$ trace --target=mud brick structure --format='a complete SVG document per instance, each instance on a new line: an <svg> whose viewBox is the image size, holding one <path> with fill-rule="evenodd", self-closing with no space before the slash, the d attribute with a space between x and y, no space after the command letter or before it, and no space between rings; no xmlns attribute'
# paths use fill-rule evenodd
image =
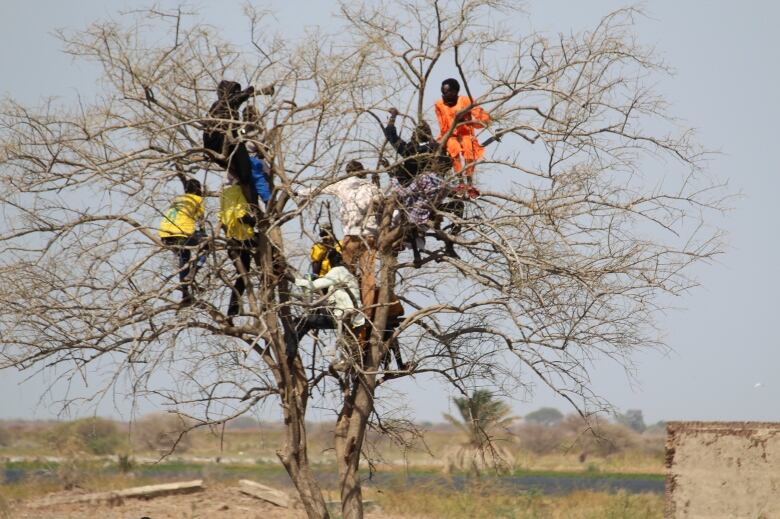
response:
<svg viewBox="0 0 780 519"><path fill-rule="evenodd" d="M668 422L667 427L666 456L667 477L666 482L666 517L673 519L735 519L739 518L766 519L780 518L780 423L752 422Z"/></svg>

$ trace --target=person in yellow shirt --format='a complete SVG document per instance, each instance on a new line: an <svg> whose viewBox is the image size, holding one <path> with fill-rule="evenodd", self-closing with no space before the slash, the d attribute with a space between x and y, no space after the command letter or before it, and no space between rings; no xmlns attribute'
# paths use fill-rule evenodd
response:
<svg viewBox="0 0 780 519"><path fill-rule="evenodd" d="M202 194L202 187L199 181L195 179L189 179L184 182L185 194L177 196L161 220L159 230L161 241L173 251L176 258L180 283L179 288L182 293L182 305L191 303L190 287L195 277L198 268L205 260L205 256L199 252L197 260L191 268L192 249L198 249L204 238L204 234L198 227L204 215L204 202Z"/></svg>
<svg viewBox="0 0 780 519"><path fill-rule="evenodd" d="M227 239L227 251L237 271L237 278L233 286L227 314L233 316L240 314L240 300L248 285L251 262L256 245L254 233L255 220L241 186L233 178L229 176L231 184L222 191L220 199L220 211L219 215L221 227L224 231Z"/></svg>
<svg viewBox="0 0 780 519"><path fill-rule="evenodd" d="M315 277L322 277L328 274L331 267L331 263L330 259L334 252L342 254L342 247L340 242L336 240L331 224L322 224L320 227L320 240L313 245L310 252L311 266L312 273Z"/></svg>

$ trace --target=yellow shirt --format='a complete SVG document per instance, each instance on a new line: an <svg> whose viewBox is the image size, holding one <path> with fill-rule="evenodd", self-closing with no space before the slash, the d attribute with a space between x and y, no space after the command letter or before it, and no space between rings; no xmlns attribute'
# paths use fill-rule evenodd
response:
<svg viewBox="0 0 780 519"><path fill-rule="evenodd" d="M248 240L252 238L254 231L253 227L240 220L249 213L249 205L239 185L233 185L223 190L220 199L220 211L219 216L220 222L224 228L227 237L238 240Z"/></svg>
<svg viewBox="0 0 780 519"><path fill-rule="evenodd" d="M319 274L321 277L326 275L330 271L331 267L329 259L327 258L328 246L320 242L316 242L311 249L310 257L312 262L320 262L320 270ZM341 243L337 242L334 247L336 251L340 253L342 252Z"/></svg>
<svg viewBox="0 0 780 519"><path fill-rule="evenodd" d="M161 238L174 237L187 237L192 235L195 231L197 220L203 217L204 211L204 203L202 197L194 194L185 194L176 197L160 223L159 234Z"/></svg>

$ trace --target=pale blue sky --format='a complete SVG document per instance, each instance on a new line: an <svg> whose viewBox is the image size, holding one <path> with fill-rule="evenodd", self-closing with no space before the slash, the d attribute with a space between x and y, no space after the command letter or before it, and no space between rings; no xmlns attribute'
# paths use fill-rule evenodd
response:
<svg viewBox="0 0 780 519"><path fill-rule="evenodd" d="M639 20L636 30L640 41L653 45L677 72L672 78L658 77L658 89L673 106L671 111L699 130L699 140L708 148L722 151L710 161L711 172L745 195L719 223L728 231L729 250L713 265L699 267L695 273L703 286L673 303L682 310L668 313L659 322L673 351L667 355L648 351L637 356L636 384L615 366L598 364L592 373L595 389L621 409L642 408L648 421L664 419L780 420L780 343L775 332L780 286L776 265L780 247L775 199L780 191L775 152L780 114L780 32L776 27L780 9L778 2L688 2L657 0L645 5L649 18ZM79 28L92 19L106 17L120 9L147 3L115 0L3 0L0 10L0 68L3 72L0 92L28 103L50 95L71 97L78 93L88 99L95 92L91 68L75 65L49 33L56 27ZM518 20L518 30L536 29L555 33L588 28L606 13L629 3L615 0L569 1L527 2L528 20ZM55 409L37 402L44 384L38 376L22 384L23 375L0 371L0 417L50 417ZM303 25L328 24L328 14L336 8L335 2L290 0L276 3L280 32L298 35ZM448 395L434 384L421 380L405 385L411 407L419 420L438 420L449 407ZM240 2L221 2L218 9L204 2L201 8L219 28L243 27ZM520 415L543 405L553 405L567 411L565 403L541 390L530 401L513 403ZM101 414L115 413L110 401L99 408Z"/></svg>

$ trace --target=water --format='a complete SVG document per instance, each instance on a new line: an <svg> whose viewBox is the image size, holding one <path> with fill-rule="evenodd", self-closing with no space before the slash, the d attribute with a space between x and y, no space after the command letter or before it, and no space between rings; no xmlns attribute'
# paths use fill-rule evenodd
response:
<svg viewBox="0 0 780 519"><path fill-rule="evenodd" d="M509 494L531 492L556 495L567 494L577 491L648 493L660 494L664 492L664 481L658 477L633 475L624 477L615 474L602 476L597 473L569 474L522 474L476 478L460 475L447 476L433 473L418 473L400 474L396 472L381 472L365 478L364 485L386 489L430 486L461 490L475 484L491 491L499 490ZM140 465L131 471L136 475L166 481L206 478L214 480L235 479L253 479L281 488L291 488L291 482L282 467L265 465L246 466L213 464L196 465L180 464ZM56 469L9 464L2 469L2 479L5 484L21 483L26 481L56 480ZM335 467L315 467L314 472L324 486L337 486L337 477ZM93 469L98 474L110 475L120 473L115 464Z"/></svg>

